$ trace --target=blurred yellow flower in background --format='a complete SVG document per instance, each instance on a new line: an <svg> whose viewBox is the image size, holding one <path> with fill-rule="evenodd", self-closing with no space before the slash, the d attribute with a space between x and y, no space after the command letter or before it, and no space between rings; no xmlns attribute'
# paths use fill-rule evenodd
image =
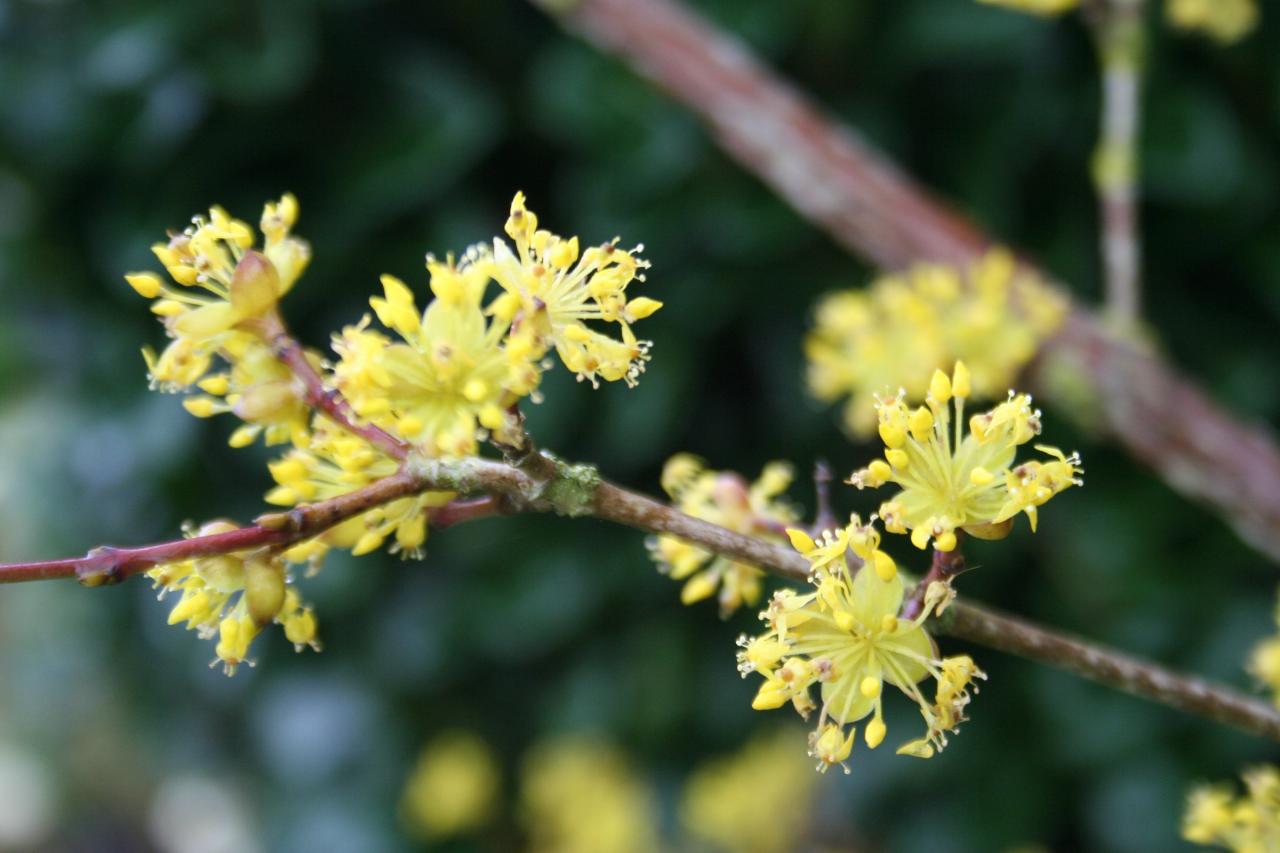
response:
<svg viewBox="0 0 1280 853"><path fill-rule="evenodd" d="M520 790L520 816L528 834L529 850L539 853L649 853L659 848L658 809L654 794L615 747L584 736L567 735L535 744L523 762Z"/></svg>
<svg viewBox="0 0 1280 853"><path fill-rule="evenodd" d="M757 736L736 753L713 759L696 768L686 782L680 806L680 821L691 836L728 853L785 853L804 841L810 828L814 791L818 778L812 771L809 760L794 746L795 733L780 729L770 734Z"/></svg>
<svg viewBox="0 0 1280 853"><path fill-rule="evenodd" d="M456 730L439 734L425 746L405 786L401 800L401 814L404 821L415 834L430 840L466 834L484 828L495 814L500 796L501 771L494 753L485 740L470 731Z"/></svg>
<svg viewBox="0 0 1280 853"><path fill-rule="evenodd" d="M864 438L876 431L876 399L902 391L907 401L922 401L932 372L962 359L968 366L973 397L983 399L1002 398L1044 339L1055 331L1065 316L1065 303L1059 295L1019 268L1011 253L995 248L965 271L941 265L918 265L905 273L883 276L864 289L838 291L821 299L815 310L816 325L804 341L810 391L822 401L845 399L844 420L849 432Z"/></svg>

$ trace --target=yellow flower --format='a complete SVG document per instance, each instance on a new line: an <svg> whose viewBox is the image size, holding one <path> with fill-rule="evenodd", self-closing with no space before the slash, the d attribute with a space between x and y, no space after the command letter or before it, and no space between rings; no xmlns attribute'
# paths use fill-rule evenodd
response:
<svg viewBox="0 0 1280 853"><path fill-rule="evenodd" d="M1238 41L1250 33L1256 26L1259 15L1256 0L1167 0L1165 7L1166 18L1174 28L1189 31L1200 31L1221 44L1226 45Z"/></svg>
<svg viewBox="0 0 1280 853"><path fill-rule="evenodd" d="M915 547L926 548L931 540L938 550L949 551L956 547L956 531L962 529L980 538L1000 538L1008 533L1013 515L1026 513L1035 531L1039 507L1064 489L1082 484L1079 455L1066 455L1056 448L1036 445L1050 459L1015 464L1016 448L1040 434L1040 412L1031 407L1029 396L1011 393L1007 401L970 419L968 434L964 433L964 402L971 389L970 375L964 362L957 362L952 377L936 369L923 407L908 409L902 394L877 403L880 436L886 447L885 457L854 473L848 481L859 488L875 488L892 481L902 489L880 507L879 514L889 532L910 534Z"/></svg>
<svg viewBox="0 0 1280 853"><path fill-rule="evenodd" d="M223 339L221 351L230 368L226 371L206 374L195 384L205 395L188 397L182 402L188 412L199 418L229 412L246 422L234 431L228 441L232 447L242 447L252 443L260 435L264 435L266 444L273 445L290 442L303 447L309 440L309 422L311 410L305 400L305 390L289 368L280 361L270 347L248 335L229 335ZM318 366L319 358L312 356L313 362Z"/></svg>
<svg viewBox="0 0 1280 853"><path fill-rule="evenodd" d="M221 661L227 674L233 675L239 665L247 662L251 644L262 628L274 622L282 626L288 638L299 651L308 646L317 650L314 615L302 602L292 584L283 560L265 550L207 557L156 566L147 571L162 598L169 593L179 593L179 599L169 614L169 625L183 623L188 630L195 629L203 639L216 639L216 662ZM238 528L230 522L216 521L187 532L189 536L205 536L230 532Z"/></svg>
<svg viewBox="0 0 1280 853"><path fill-rule="evenodd" d="M364 323L349 328L334 342L341 359L335 370L336 382L358 413L434 455L469 455L475 452L482 428L491 431L501 443L519 443L518 425L507 408L535 389L540 375L532 359L513 360L503 340L509 325L499 320L486 321L482 302L489 279L484 264L477 264L471 254L460 265L428 259L430 285L435 297L421 316L409 289L397 278L383 275L384 296L369 300L383 325L394 330L405 343L393 343L386 336L366 330Z"/></svg>
<svg viewBox="0 0 1280 853"><path fill-rule="evenodd" d="M192 226L152 249L167 270L172 284L152 272L130 273L124 278L140 295L153 300L152 309L163 321L171 342L160 355L148 347L143 352L153 387L168 391L188 390L197 385L206 396L191 397L183 403L189 412L200 417L231 411L247 423L232 435L232 446L245 446L265 431L267 443L305 442L307 413L302 388L278 362L256 321L270 314L300 276L310 257L309 245L288 233L297 215L297 202L288 194L278 203L266 204L261 222L265 242L261 250L254 249L255 236L250 226L215 206L206 217L195 217ZM217 361L225 362L229 370L210 373Z"/></svg>
<svg viewBox="0 0 1280 853"><path fill-rule="evenodd" d="M220 207L211 207L208 218L197 216L185 231L172 235L168 242L155 244L152 249L178 287L169 286L153 273L131 273L125 278L141 296L156 300L151 309L163 318L172 336L204 342L274 308L278 300L292 287L311 258L308 244L289 235L289 230L297 217L297 202L289 193L278 204L266 204L261 224L266 239L262 251L253 250L254 234L249 224L232 218Z"/></svg>
<svg viewBox="0 0 1280 853"><path fill-rule="evenodd" d="M771 735L756 737L737 753L710 761L698 767L686 782L680 809L681 822L694 837L728 853L787 853L807 837L813 808L812 798L816 779L803 755L793 747L791 732L780 730Z"/></svg>
<svg viewBox="0 0 1280 853"><path fill-rule="evenodd" d="M755 671L764 677L752 706L759 710L779 707L789 700L804 717L815 707L810 688L818 685L822 704L816 727L810 737L810 753L823 771L835 764L844 766L854 746L856 722L871 716L862 733L869 748L876 748L887 734L882 711L883 689L887 682L918 704L927 726L924 737L903 746L898 752L927 758L947 744L946 734L963 721L973 679L986 677L968 657L939 659L932 639L923 628L923 622L944 599L944 583L932 586L919 615L910 621L899 617L904 597L903 578L895 571L876 571L878 534L854 516L844 532L825 537L823 546L804 536L793 537L793 545L811 561L815 591L809 594L779 593L761 617L770 625L767 633L754 639L740 638L739 670L744 676ZM842 548L836 557L832 555L842 543L854 549L865 565L852 572ZM917 682L933 677L938 684L933 701L926 698Z"/></svg>
<svg viewBox="0 0 1280 853"><path fill-rule="evenodd" d="M658 815L654 794L629 766L624 756L611 746L583 737L566 736L536 745L525 759L521 775L520 814L529 836L529 849L535 853L648 853L659 848L657 833Z"/></svg>
<svg viewBox="0 0 1280 853"><path fill-rule="evenodd" d="M948 266L920 265L904 274L881 277L865 290L836 292L822 300L815 309L816 326L804 341L810 390L821 400L832 401L848 397L843 416L848 429L861 438L875 432L877 398L903 388L908 399L921 400L927 391L927 378L934 369L963 359L970 368L973 395L987 400L1002 396L1040 345L1060 324L1066 312L1063 299L1019 268L1006 250L993 250L973 265L964 276Z"/></svg>
<svg viewBox="0 0 1280 853"><path fill-rule="evenodd" d="M495 314L513 322L512 347L522 357L539 358L554 347L567 368L589 382L622 380L634 387L648 359L651 342L638 340L630 325L656 312L662 304L647 297L627 298L627 288L633 281L643 281L648 262L636 256L644 247L627 250L619 248L616 240L579 252L578 237L566 239L539 228L537 216L526 208L523 192L515 194L505 232L515 243L515 253L503 240L495 239L490 257L492 275L506 292L491 308ZM586 325L594 321L619 324L621 340L608 336Z"/></svg>
<svg viewBox="0 0 1280 853"><path fill-rule="evenodd" d="M1247 792L1236 798L1228 786L1203 786L1195 788L1189 795L1182 825L1182 837L1192 843L1223 848L1240 853L1265 853L1280 849L1280 771L1270 765L1247 770L1243 775Z"/></svg>
<svg viewBox="0 0 1280 853"><path fill-rule="evenodd" d="M437 736L424 748L406 784L401 800L401 815L417 834L430 840L470 833L483 828L494 816L500 791L500 768L492 750L482 738L468 731L451 731Z"/></svg>
<svg viewBox="0 0 1280 853"><path fill-rule="evenodd" d="M782 529L796 520L794 510L778 498L790 484L792 473L790 466L780 462L769 463L755 483L749 485L738 473L707 470L701 460L689 454L677 454L666 463L662 478L663 488L682 512L744 534L782 542ZM673 536L660 536L651 542L651 551L661 570L676 580L686 580L681 595L682 603L691 604L709 597L717 592L721 616L727 617L743 604L753 605L759 601L764 573L756 566L726 558Z"/></svg>
<svg viewBox="0 0 1280 853"><path fill-rule="evenodd" d="M1036 15L1047 16L1058 15L1078 7L1080 0L978 0L978 2L988 5L999 6Z"/></svg>
<svg viewBox="0 0 1280 853"><path fill-rule="evenodd" d="M350 492L395 473L401 462L363 439L317 418L310 443L306 448L295 448L267 467L278 485L266 495L266 501L282 507L325 500ZM453 492L426 492L390 501L333 527L318 537L295 546L285 554L293 562L310 561L316 568L329 547L348 548L357 556L379 549L388 537L395 537L390 552L415 557L420 556L427 537L429 509L445 504L455 496Z"/></svg>

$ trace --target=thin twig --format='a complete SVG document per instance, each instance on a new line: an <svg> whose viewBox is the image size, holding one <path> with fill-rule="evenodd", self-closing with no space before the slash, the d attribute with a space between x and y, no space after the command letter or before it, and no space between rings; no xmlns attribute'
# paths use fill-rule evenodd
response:
<svg viewBox="0 0 1280 853"><path fill-rule="evenodd" d="M81 557L0 565L0 583L75 577L89 587L118 582L132 575L159 565L208 556L241 552L268 547L282 547L313 537L339 523L389 502L425 490L422 481L414 475L401 471L355 491L321 502L259 517L254 525L223 533L188 538L139 547L98 547Z"/></svg>
<svg viewBox="0 0 1280 853"><path fill-rule="evenodd" d="M352 433L362 437L394 458L403 460L411 449L408 444L373 424L362 422L342 395L335 389L328 387L309 359L299 342L289 334L278 314L273 311L260 320L263 336L270 344L277 358L292 371L305 390L305 400L310 406L321 411L333 422Z"/></svg>
<svg viewBox="0 0 1280 853"><path fill-rule="evenodd" d="M263 517L256 526L232 532L131 549L99 548L82 557L38 563L0 565L0 582L76 576L89 583L114 581L163 562L298 542L382 503L427 490L445 490L503 498L502 511L588 515L649 532L678 536L718 554L756 565L794 581L805 581L811 571L807 560L791 548L747 536L690 516L652 498L600 480L589 467L556 463L556 477L541 483L523 471L503 463L474 458L453 461L410 459L402 472L340 498ZM1177 673L1156 664L971 604L954 603L934 626L945 633L1078 674L1087 679L1263 737L1280 741L1280 710L1222 685ZM496 513L498 504L477 504L476 518Z"/></svg>
<svg viewBox="0 0 1280 853"><path fill-rule="evenodd" d="M821 459L815 462L813 475L815 494L815 512L811 533L816 537L826 530L833 529L839 524L832 503L830 486L834 479L834 475L828 462Z"/></svg>
<svg viewBox="0 0 1280 853"><path fill-rule="evenodd" d="M1094 157L1092 175L1099 201L1100 231L1107 312L1121 330L1130 330L1139 317L1141 285L1141 244L1137 198L1138 149L1141 87L1145 53L1141 0L1108 0L1087 8L1097 43L1102 76L1100 137Z"/></svg>
<svg viewBox="0 0 1280 853"><path fill-rule="evenodd" d="M837 125L794 88L764 67L741 42L673 0L533 0L602 50L617 55L703 119L720 145L800 212L849 250L889 269L900 269L922 259L966 266L987 250L993 241L928 194L846 128ZM1280 561L1280 451L1271 433L1257 425L1239 421L1138 343L1115 334L1093 314L1076 306L1057 335L1045 345L1044 371L1030 377L1047 396L1062 386L1052 381L1052 365L1073 365L1094 388L1099 420L1133 455L1159 472L1174 488L1216 510L1248 543Z"/></svg>

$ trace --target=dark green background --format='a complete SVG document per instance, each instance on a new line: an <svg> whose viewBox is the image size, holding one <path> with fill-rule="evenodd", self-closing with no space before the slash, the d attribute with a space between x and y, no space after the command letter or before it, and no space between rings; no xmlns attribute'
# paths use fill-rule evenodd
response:
<svg viewBox="0 0 1280 853"><path fill-rule="evenodd" d="M793 496L810 507L808 465L824 456L845 472L874 452L841 437L836 413L806 398L800 344L813 302L823 291L866 283L874 271L844 254L720 153L688 114L521 2L0 2L0 558L31 558L170 537L184 519L251 518L269 484L262 450L229 451L230 420L194 421L174 398L148 394L139 349L162 334L120 274L152 265L147 246L212 202L254 222L264 200L294 190L315 261L286 306L298 333L313 345L361 315L382 271L426 289L421 257L492 238L517 188L554 231L645 243L653 266L644 292L667 303L641 330L656 346L640 388L591 390L557 370L531 420L542 443L641 490L655 491L662 460L683 449L753 476L768 459L790 458L801 471ZM729 750L789 712L756 713L733 667L733 637L756 626L749 612L721 624L710 604L682 609L675 585L654 571L637 533L596 522L521 517L458 528L431 539L426 562L336 556L303 590L317 605L326 652L295 657L277 635L258 642L259 667L229 680L205 667L212 646L170 627L145 583L88 591L66 582L0 589L0 741L44 763L58 808L45 850L147 850L149 804L180 773L206 775L239 791L270 850L405 850L393 805L419 745L444 726L472 725L499 748L510 779L524 749L543 734L595 730L620 743L661 789L672 843L680 778L702 758ZM947 199L1096 300L1095 206L1085 177L1098 111L1094 54L1080 21L1042 22L956 0L702 0L696 3ZM928 763L858 748L851 776L830 775L821 785L822 834L900 851L989 850L1038 841L1054 850L1174 849L1183 793L1194 780L1228 778L1248 763L1276 759L1275 747L1024 662L944 639L945 651L971 651L991 675L953 747ZM1231 49L1168 32L1154 13L1142 164L1147 316L1168 356L1235 412L1275 423L1280 410L1280 61L1280 18L1265 9L1262 30ZM1074 432L1049 405L1045 439L1084 451L1089 486L1054 500L1037 533L974 548L965 594L1244 687L1243 657L1269 629L1277 569L1114 448ZM888 743L914 738L919 719L902 700ZM840 509L870 511L875 498L844 491ZM902 562L921 558L893 541Z"/></svg>

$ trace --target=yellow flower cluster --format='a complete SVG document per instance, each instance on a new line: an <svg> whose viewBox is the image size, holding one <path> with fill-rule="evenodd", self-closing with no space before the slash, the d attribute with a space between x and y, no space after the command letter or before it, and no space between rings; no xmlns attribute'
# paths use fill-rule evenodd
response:
<svg viewBox="0 0 1280 853"><path fill-rule="evenodd" d="M648 357L649 342L637 340L631 325L662 307L656 300L626 295L649 264L614 241L580 251L577 237L565 239L541 228L518 192L505 227L515 249L502 240L472 248L459 259L426 257L433 299L421 312L409 287L393 276L382 276L382 295L369 300L374 313L392 335L370 329L369 317L335 337L336 363L328 364L313 352L301 354L318 379L299 377L280 357L283 327L276 307L307 267L311 248L291 233L299 208L292 194L265 205L260 221L261 250L252 228L217 206L153 249L172 281L151 272L129 273L125 278L162 320L170 341L162 353L143 350L153 387L168 391L196 391L183 405L198 418L229 411L244 422L229 439L238 448L262 435L267 443L293 446L268 467L276 485L267 500L288 507L338 497L397 472L402 461L361 435L348 432L311 408L316 382L341 392L359 420L357 433L371 424L404 441L412 453L430 457L474 454L482 437L513 446L523 440L514 406L525 397L534 397L552 348L570 370L592 383L619 380L633 386ZM235 583L262 575L264 565L284 577L284 562L272 554L247 560L207 561L161 567L152 574L164 588L183 591L174 619L220 637L218 654L232 672L261 626L277 617L296 635L315 620L288 590L289 608L249 613L253 597ZM393 539L391 551L417 555L426 541L429 512L455 497L450 492L428 492L381 505L283 553L283 561L317 564L333 546L364 554ZM588 323L618 324L621 339L611 337Z"/></svg>
<svg viewBox="0 0 1280 853"><path fill-rule="evenodd" d="M267 502L283 507L330 499L370 484L395 473L400 466L400 462L361 437L345 432L331 424L317 419L309 445L305 448L295 448L267 466L277 486L266 495ZM394 539L390 552L420 558L428 533L429 510L443 505L456 496L451 492L425 492L389 502L333 527L317 537L294 546L285 553L292 562L308 562L316 568L330 548L349 549L355 557L379 549L388 538Z"/></svg>
<svg viewBox="0 0 1280 853"><path fill-rule="evenodd" d="M701 459L689 454L678 454L665 463L661 485L682 512L736 532L783 542L785 528L796 521L795 511L778 497L791 485L792 473L790 466L780 462L769 463L754 484L748 484L739 474L707 469ZM760 600L763 572L756 566L727 558L673 536L660 536L650 544L651 552L663 571L674 579L686 581L681 593L682 603L691 604L709 597L718 591L721 617L727 617L743 604L754 605Z"/></svg>
<svg viewBox="0 0 1280 853"><path fill-rule="evenodd" d="M739 670L744 676L754 671L765 677L752 704L758 710L777 708L789 701L805 719L817 707L810 688L819 687L821 702L816 728L810 736L810 753L823 771L835 764L845 765L854 745L857 722L871 716L862 733L866 744L874 750L888 732L882 713L883 689L886 682L916 702L926 723L925 735L900 747L898 753L928 758L947 744L946 734L962 723L974 678L986 678L967 655L940 659L933 641L922 626L925 619L950 601L950 586L938 581L929 585L921 612L913 619L900 618L905 586L891 558L879 548L880 536L871 523L863 524L855 514L844 529L826 532L819 542L799 530L789 530L793 546L810 561L814 591L804 595L788 590L778 592L760 615L770 628L759 637L740 637ZM917 683L930 678L937 682L933 700L928 699ZM860 567L850 568L850 550Z"/></svg>
<svg viewBox="0 0 1280 853"><path fill-rule="evenodd" d="M1266 853L1280 849L1280 771L1269 765L1248 770L1242 775L1247 793L1237 797L1228 785L1201 786L1190 793L1183 818L1182 835L1185 840L1200 845L1208 845L1242 853Z"/></svg>
<svg viewBox="0 0 1280 853"><path fill-rule="evenodd" d="M283 560L265 549L244 553L213 556L157 566L147 572L162 596L176 592L180 597L167 618L170 625L185 623L185 628L196 630L202 638L216 639L216 662L221 661L227 674L232 675L241 663L248 662L249 647L262 629L273 622L281 625L288 640L300 651L306 646L319 650L314 613L302 603ZM227 521L214 521L188 532L189 537L230 533L238 528Z"/></svg>
<svg viewBox="0 0 1280 853"><path fill-rule="evenodd" d="M963 274L946 266L922 265L900 275L883 276L866 289L841 291L825 297L816 307L816 325L805 341L810 390L824 402L848 397L843 414L847 429L863 438L874 431L876 397L902 389L909 400L921 400L928 388L923 384L931 371L961 358L970 366L973 394L984 399L1000 398L1043 341L1061 324L1067 306L1060 296L1020 269L1008 251L992 250Z"/></svg>
<svg viewBox="0 0 1280 853"><path fill-rule="evenodd" d="M912 543L923 550L931 541L939 551L954 550L959 529L981 538L994 539L1008 534L1014 515L1025 512L1035 530L1039 507L1066 488L1082 484L1079 454L1066 455L1055 447L1035 446L1051 458L1015 463L1016 448L1040 434L1040 411L1032 408L1029 396L1010 392L1009 400L971 418L964 434L964 403L971 391L971 376L964 362L956 362L952 376L935 369L924 404L911 410L901 395L877 402L879 433L886 448L885 457L854 473L848 481L859 488L876 488L891 482L902 489L879 507L886 531L910 535Z"/></svg>
<svg viewBox="0 0 1280 853"><path fill-rule="evenodd" d="M401 798L401 816L414 832L429 841L470 833L483 828L493 817L497 808L501 785L501 771L493 751L482 738L468 731L451 731L437 736L424 748L407 782Z"/></svg>
<svg viewBox="0 0 1280 853"><path fill-rule="evenodd" d="M520 800L521 816L529 836L529 849L535 853L645 853L659 849L657 805L652 791L634 773L620 753L606 744L583 737L566 736L536 745L526 758L522 770Z"/></svg>
<svg viewBox="0 0 1280 853"><path fill-rule="evenodd" d="M1167 0L1165 10L1167 20L1173 27L1184 30L1202 32L1220 44L1230 44L1243 38L1255 28L1259 17L1256 0Z"/></svg>
<svg viewBox="0 0 1280 853"><path fill-rule="evenodd" d="M554 348L568 369L597 386L600 379L634 385L648 358L649 342L636 340L630 324L655 312L662 304L644 296L626 301L627 286L642 279L647 262L612 242L580 252L577 238L566 239L537 227L537 216L526 208L523 194L516 194L505 230L515 243L515 251L503 240L470 249L460 260L427 258L433 301L421 314L409 289L399 279L383 275L384 296L370 300L381 323L400 337L401 343L368 328L367 321L346 329L334 343L340 359L334 370L336 382L360 415L434 455L466 455L475 451L479 437L487 433L503 444L519 444L518 422L509 409L522 398L536 393L547 352ZM618 323L623 337L619 341L585 325L589 321ZM485 303L491 281L499 284L499 295Z"/></svg>
<svg viewBox="0 0 1280 853"><path fill-rule="evenodd" d="M779 730L771 735L756 737L737 753L713 760L695 769L686 782L680 809L681 822L692 837L727 853L785 853L796 848L797 840L805 838L810 828L816 778L804 756L794 748L790 731Z"/></svg>
<svg viewBox="0 0 1280 853"><path fill-rule="evenodd" d="M232 446L245 446L264 432L267 443L305 442L308 414L301 387L277 360L262 333L261 320L275 312L278 301L292 288L310 260L310 246L289 234L298 214L297 200L287 193L279 202L266 204L260 222L265 244L257 251L252 228L215 205L206 217L197 216L190 227L151 248L166 269L172 284L153 272L130 273L124 278L142 296L152 300L151 311L161 318L171 341L159 356L148 347L143 351L153 386L170 392L198 388L204 394L185 400L187 410L200 418L230 411L246 423L231 435Z"/></svg>

